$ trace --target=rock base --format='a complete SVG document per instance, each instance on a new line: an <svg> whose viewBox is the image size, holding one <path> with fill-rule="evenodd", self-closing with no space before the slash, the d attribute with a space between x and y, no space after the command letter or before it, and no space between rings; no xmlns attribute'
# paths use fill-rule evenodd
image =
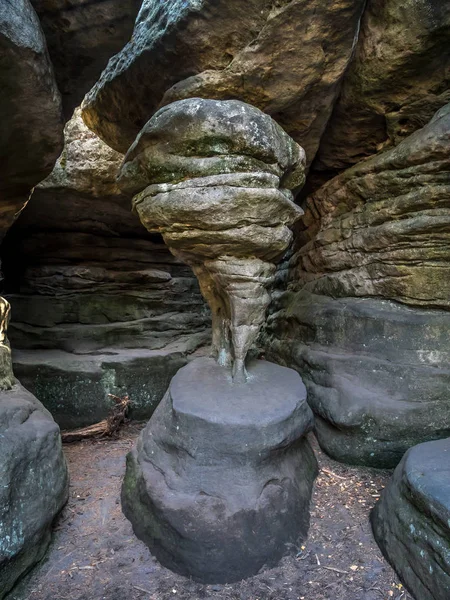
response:
<svg viewBox="0 0 450 600"><path fill-rule="evenodd" d="M17 383L11 390L0 392L0 600L10 590L18 579L43 557L50 541L52 522L67 500L68 494L68 475L58 427L49 413L36 398Z"/></svg>
<svg viewBox="0 0 450 600"><path fill-rule="evenodd" d="M384 554L413 596L418 600L448 600L450 596L450 438L418 445L408 451L396 469L391 480L374 509L371 518L375 538Z"/></svg>
<svg viewBox="0 0 450 600"><path fill-rule="evenodd" d="M450 381L449 357L450 341L450 315L449 311L414 309L384 300L347 298L334 299L303 291L295 293L286 293L281 299L278 312L269 319L265 342L267 358L275 357L300 372L308 391L308 401L315 415L316 434L321 448L334 459L344 463L381 468L395 468L406 451L417 444L450 436L450 404L448 400Z"/></svg>
<svg viewBox="0 0 450 600"><path fill-rule="evenodd" d="M232 383L230 372L209 358L200 358L181 369L172 380L168 391L127 459L127 469L122 491L123 511L132 523L136 535L146 543L161 563L174 571L206 583L232 582L257 573L262 567L274 565L295 544L306 537L309 525L309 506L313 482L317 472L317 464L312 450L304 436L312 427L312 413L306 402L306 390L296 371L264 361L250 363L248 383Z"/></svg>

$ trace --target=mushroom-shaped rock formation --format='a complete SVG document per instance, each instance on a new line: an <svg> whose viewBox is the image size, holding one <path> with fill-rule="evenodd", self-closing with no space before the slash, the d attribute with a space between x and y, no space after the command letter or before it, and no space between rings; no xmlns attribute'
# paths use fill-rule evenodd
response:
<svg viewBox="0 0 450 600"><path fill-rule="evenodd" d="M160 232L172 253L192 267L199 281L202 293L211 307L213 331L213 352L220 365L232 366L234 381L246 380L245 358L263 323L270 298L267 289L275 275L275 264L290 244L292 237L290 226L304 213L293 201L293 191L304 183L305 152L272 118L254 107L239 101L219 101L194 98L176 102L159 110L147 123L126 155L119 177L119 183L125 191L134 195L133 204L142 222L149 231Z"/></svg>

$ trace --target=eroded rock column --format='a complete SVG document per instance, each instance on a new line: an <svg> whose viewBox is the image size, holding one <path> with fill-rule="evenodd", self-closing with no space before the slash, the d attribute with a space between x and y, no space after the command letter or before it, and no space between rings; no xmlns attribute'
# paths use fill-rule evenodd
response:
<svg viewBox="0 0 450 600"><path fill-rule="evenodd" d="M317 468L315 458L304 436L312 427L312 414L306 402L306 390L297 372L265 361L248 361L247 356L265 319L276 263L292 241L291 226L303 212L293 202L292 190L304 183L305 152L267 115L243 102L193 99L175 103L160 110L146 125L125 157L119 181L126 191L134 194L133 205L147 230L160 232L172 253L192 267L212 311L213 337L213 358L194 360L175 375L164 398L128 458L122 497L124 510L138 536L145 541L163 564L178 572L204 582L230 582L254 574L264 565L274 564L298 539L307 537L311 489Z"/></svg>

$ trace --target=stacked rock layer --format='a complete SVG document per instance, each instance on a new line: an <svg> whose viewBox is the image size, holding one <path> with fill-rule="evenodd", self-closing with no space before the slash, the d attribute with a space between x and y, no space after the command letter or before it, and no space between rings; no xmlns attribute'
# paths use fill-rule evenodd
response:
<svg viewBox="0 0 450 600"><path fill-rule="evenodd" d="M289 365L295 365L304 376L309 393L309 401L316 414L316 428L322 447L335 458L351 463L393 467L409 447L420 442L448 436L450 432L450 406L448 402L450 343L450 105L439 111L427 126L413 134L395 148L359 164L329 182L306 201L304 218L297 234L298 249L291 260L288 271L289 290L279 298L266 338L272 356L281 358Z"/></svg>

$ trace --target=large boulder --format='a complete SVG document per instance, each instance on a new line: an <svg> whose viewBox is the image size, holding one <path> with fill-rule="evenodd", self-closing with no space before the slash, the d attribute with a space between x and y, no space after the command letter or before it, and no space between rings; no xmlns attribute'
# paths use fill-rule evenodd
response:
<svg viewBox="0 0 450 600"><path fill-rule="evenodd" d="M440 110L427 126L413 134L393 149L360 163L329 182L307 200L302 227L297 236L299 247L290 262L288 293L280 296L266 336L269 354L300 370L308 387L310 404L317 416L316 429L322 447L334 457L347 462L377 466L395 466L407 448L420 442L448 436L450 432L450 406L447 392L450 382L450 216L448 199L450 194L450 105Z"/></svg>
<svg viewBox="0 0 450 600"><path fill-rule="evenodd" d="M121 193L115 181L123 156L111 149L86 127L77 111L65 129L65 147L50 176L36 187L28 205L6 237L2 249L2 259L7 297L14 304L9 332L17 374L26 385L45 405L63 427L85 425L105 417L112 403L108 395L129 393L137 418L148 417L165 392L168 382L176 369L185 364L187 355L209 339L208 314L192 271L173 257L159 236L149 234L131 210L131 196Z"/></svg>
<svg viewBox="0 0 450 600"><path fill-rule="evenodd" d="M409 450L397 468L372 513L371 518L374 535L386 558L397 572L408 589L417 600L448 600L450 596L450 438L443 440L421 444Z"/></svg>
<svg viewBox="0 0 450 600"><path fill-rule="evenodd" d="M179 371L172 381L167 393L127 459L127 469L122 491L123 511L132 523L136 535L141 538L164 565L180 573L208 583L231 582L256 573L264 566L273 565L293 547L306 538L309 525L309 506L313 482L317 472L317 463L305 435L312 428L312 413L306 402L306 390L297 372L265 361L255 361L249 364L250 379L244 383L233 383L228 369L209 358L194 361Z"/></svg>
<svg viewBox="0 0 450 600"><path fill-rule="evenodd" d="M42 558L50 542L52 522L67 500L68 494L68 474L58 428L51 415L34 396L15 380L12 371L10 350L6 334L9 316L9 303L0 297L0 454L1 458L0 475L0 600L4 597L20 576Z"/></svg>
<svg viewBox="0 0 450 600"><path fill-rule="evenodd" d="M0 131L0 158L1 168L0 191L0 239L26 204L31 188L49 174L63 146L63 122L60 98L39 20L28 0L16 0L12 2L1 2L0 7L0 108L2 123Z"/></svg>
<svg viewBox="0 0 450 600"><path fill-rule="evenodd" d="M290 135L305 148L308 162L312 160L337 96L342 77L349 62L357 34L359 21L364 4L364 0L341 0L327 4L317 0L305 3L301 0L274 3L267 0L188 0L172 0L162 3L157 0L144 0L131 40L110 62L97 83L84 99L83 117L88 125L113 148L125 152L134 140L139 131L161 104L189 97L243 100L274 116Z"/></svg>
<svg viewBox="0 0 450 600"><path fill-rule="evenodd" d="M0 391L0 453L1 457L0 476L0 599L4 598L16 581L44 556L51 539L51 525L68 498L68 474L61 443L58 427L50 414L35 397L17 382L12 388L6 391Z"/></svg>
<svg viewBox="0 0 450 600"><path fill-rule="evenodd" d="M77 0L30 0L40 19L47 42L50 56L55 70L56 80L61 93L64 112L67 120L71 117L73 109L80 103L84 95L93 85L111 57L122 48L129 39L132 33L135 19L143 0L90 0L89 2Z"/></svg>
<svg viewBox="0 0 450 600"><path fill-rule="evenodd" d="M348 167L388 146L395 145L416 130L424 126L438 109L450 101L450 4L441 0L369 0L361 24L361 29L354 59L345 77L340 96L322 141L316 166L321 169L334 170Z"/></svg>

